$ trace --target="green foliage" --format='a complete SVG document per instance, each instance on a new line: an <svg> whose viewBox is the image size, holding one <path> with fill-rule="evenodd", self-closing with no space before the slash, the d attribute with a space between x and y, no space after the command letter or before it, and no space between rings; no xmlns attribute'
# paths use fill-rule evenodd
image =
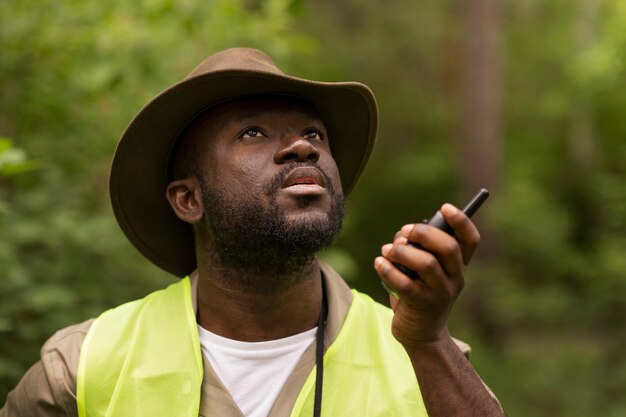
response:
<svg viewBox="0 0 626 417"><path fill-rule="evenodd" d="M139 297L170 282L172 278L146 262L125 239L115 223L108 201L108 168L117 140L134 114L159 91L182 77L210 53L230 46L258 46L282 60L291 52L310 48L311 40L292 31L298 0L272 0L256 4L242 0L216 0L204 2L160 0L122 1L0 1L3 23L0 27L0 134L14 139L0 138L0 310L0 398L4 398L19 378L36 359L42 343L58 329L94 316L114 305Z"/></svg>
<svg viewBox="0 0 626 417"><path fill-rule="evenodd" d="M425 218L444 201L460 203L468 197L457 167L464 157L458 148L465 40L475 35L463 33L464 10L462 1L376 1L214 0L204 2L159 0L92 2L0 1L0 51L0 220L0 399L35 359L41 343L57 329L165 285L171 278L143 260L122 236L114 222L107 196L108 167L117 139L133 115L159 91L180 78L205 56L224 47L239 45L257 46L269 52L282 67L304 77L325 80L357 79L372 86L380 105L380 141L364 177L350 198L344 231L336 246L322 256L348 277L350 284L384 301L386 297L371 266L374 258L402 224ZM528 0L501 2L499 44L502 71L499 150L500 170L491 198L475 217L486 240L469 269L467 286L455 308L450 328L474 347L473 361L484 378L499 396L509 416L624 416L626 380L626 300L626 186L626 118L622 115L626 106L626 3L621 0Z"/></svg>
<svg viewBox="0 0 626 417"><path fill-rule="evenodd" d="M36 161L28 160L26 154L23 150L16 147L10 139L0 136L0 179L9 177L37 169L39 165Z"/></svg>
<svg viewBox="0 0 626 417"><path fill-rule="evenodd" d="M508 415L558 416L623 415L625 408L626 366L624 318L626 314L626 233L625 140L626 36L622 26L626 18L626 4L619 0L604 1L533 0L521 2L490 2L501 6L499 44L503 77L501 91L500 177L490 199L475 217L486 240L468 271L468 283L454 310L451 326L453 333L474 345L474 361L482 376L501 398ZM309 14L318 18L307 28L322 42L310 74L326 74L335 79L352 78L367 82L377 95L381 111L381 127L375 157L350 201L348 221L337 249L354 258L361 275L350 284L382 299L386 298L370 265L381 244L390 241L401 224L426 218L443 201L460 203L469 197L456 167L464 156L457 149L462 69L460 58L468 36L463 31L465 9L459 1L413 3L402 0L385 2L329 1L310 3ZM318 21L331 22L323 32L315 32Z"/></svg>

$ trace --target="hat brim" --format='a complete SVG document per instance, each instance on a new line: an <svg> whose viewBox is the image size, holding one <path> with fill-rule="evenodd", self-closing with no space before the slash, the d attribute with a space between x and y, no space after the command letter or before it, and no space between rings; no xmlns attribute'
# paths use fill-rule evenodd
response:
<svg viewBox="0 0 626 417"><path fill-rule="evenodd" d="M268 93L288 94L303 98L316 107L327 129L332 153L339 170L344 194L349 193L362 173L374 145L377 126L377 108L374 96L367 86L354 82L335 83L311 81L290 76L251 71L230 70L200 75L184 80L163 91L137 114L122 136L115 152L110 177L110 194L114 213L123 231L134 246L147 258L161 268L179 277L186 276L196 268L195 248L192 227L176 217L166 198L166 188L168 183L167 160L177 138L189 122L212 105L228 99Z"/></svg>

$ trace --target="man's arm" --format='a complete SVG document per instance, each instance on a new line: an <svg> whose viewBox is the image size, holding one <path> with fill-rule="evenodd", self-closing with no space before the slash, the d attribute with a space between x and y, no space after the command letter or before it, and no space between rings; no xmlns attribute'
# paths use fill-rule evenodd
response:
<svg viewBox="0 0 626 417"><path fill-rule="evenodd" d="M383 245L382 256L376 258L375 267L380 277L399 297L391 297L391 303L394 314L392 329L393 336L403 345L411 360L429 416L434 417L469 416L484 417L504 415L499 404L491 395L470 363L456 345L448 332L447 323L449 313L465 282L465 268L478 244L480 236L476 228L463 212L446 203L441 210L446 221L455 231L456 239L436 228L423 224L408 225L403 227L392 244ZM414 281L397 269L392 262L400 263L417 272L420 277ZM421 245L423 249L407 245L407 241Z"/></svg>
<svg viewBox="0 0 626 417"><path fill-rule="evenodd" d="M8 395L5 404L0 410L0 417L27 417L34 416L57 417L65 417L68 415L61 404L56 401L52 386L50 379L46 373L42 362L38 361L26 372L18 384Z"/></svg>
<svg viewBox="0 0 626 417"><path fill-rule="evenodd" d="M61 330L51 337L44 345L41 350L41 360L34 364L26 373L15 388L8 394L5 405L0 410L0 417L29 417L33 416L52 417L72 417L77 416L76 398L76 375L81 344L93 320L89 320Z"/></svg>

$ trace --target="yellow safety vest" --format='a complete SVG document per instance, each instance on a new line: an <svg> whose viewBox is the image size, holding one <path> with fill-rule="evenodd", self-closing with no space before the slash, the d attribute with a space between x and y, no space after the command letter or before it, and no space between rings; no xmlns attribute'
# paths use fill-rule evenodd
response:
<svg viewBox="0 0 626 417"><path fill-rule="evenodd" d="M125 304L104 313L94 321L81 347L77 380L77 404L80 417L155 417L162 416L197 417L199 412L201 387L203 375L202 357L195 316L192 306L189 278L186 278L140 300ZM428 417L408 355L390 333L391 310L375 302L366 295L354 291L354 297L344 324L336 339L324 354L324 377L322 415L330 417L345 416L373 417L404 416ZM311 416L314 402L315 369L312 370L295 403L290 417Z"/></svg>

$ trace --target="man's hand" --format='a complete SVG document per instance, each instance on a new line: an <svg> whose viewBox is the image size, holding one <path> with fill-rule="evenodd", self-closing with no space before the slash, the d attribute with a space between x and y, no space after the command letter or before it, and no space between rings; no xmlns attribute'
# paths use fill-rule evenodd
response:
<svg viewBox="0 0 626 417"><path fill-rule="evenodd" d="M382 247L382 256L375 259L375 267L381 279L397 294L399 298L391 297L391 304L394 311L392 326L393 335L404 347L411 361L429 417L504 417L503 411L448 333L447 320L453 305L465 282L465 267L469 262L480 239L479 231L462 211L449 204L444 204L441 209L444 219L454 231L455 237L427 224L413 224L404 226L396 235L394 242ZM416 272L420 277L414 281L394 266L393 262L401 264ZM409 241L421 247L408 246Z"/></svg>
<svg viewBox="0 0 626 417"><path fill-rule="evenodd" d="M397 294L399 298L391 297L391 305L394 311L392 331L397 340L410 352L448 338L447 321L449 313L465 282L465 268L472 256L480 239L480 235L476 227L462 211L449 204L444 204L441 209L442 215L455 232L456 238L434 227L419 223L406 225L397 233L393 243L382 245L382 256L375 259L375 267L381 279ZM412 280L394 266L392 262L399 263L416 272L420 276L416 281ZM408 246L408 241L421 247Z"/></svg>

